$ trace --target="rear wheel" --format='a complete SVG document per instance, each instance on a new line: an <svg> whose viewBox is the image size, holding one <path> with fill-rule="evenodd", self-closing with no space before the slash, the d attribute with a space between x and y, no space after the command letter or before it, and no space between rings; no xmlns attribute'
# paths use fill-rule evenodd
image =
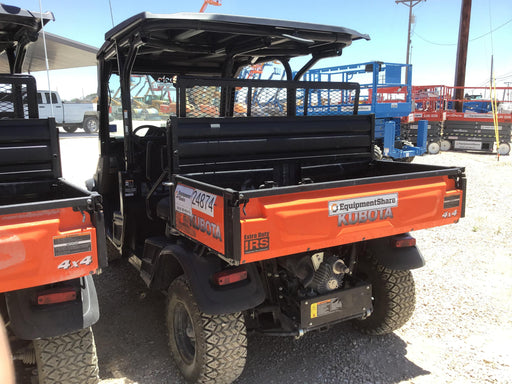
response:
<svg viewBox="0 0 512 384"><path fill-rule="evenodd" d="M83 124L83 128L85 132L90 133L94 133L98 132L99 126L97 117L93 116L89 116L84 118Z"/></svg>
<svg viewBox="0 0 512 384"><path fill-rule="evenodd" d="M508 155L510 152L510 144L506 143L501 143L498 148L498 153L501 155Z"/></svg>
<svg viewBox="0 0 512 384"><path fill-rule="evenodd" d="M64 126L62 127L65 132L70 133L74 133L77 129L77 127L75 126Z"/></svg>
<svg viewBox="0 0 512 384"><path fill-rule="evenodd" d="M239 377L245 365L247 340L245 323L243 316L240 312L220 315L207 315L200 311L186 279L182 276L172 282L169 292L169 300L167 312L167 323L171 353L177 365L185 379L192 383L226 384L231 383Z"/></svg>
<svg viewBox="0 0 512 384"><path fill-rule="evenodd" d="M89 327L73 333L55 337L36 340L33 341L36 357L39 380L39 384L95 384L99 382L98 366L95 343L92 329Z"/></svg>
<svg viewBox="0 0 512 384"><path fill-rule="evenodd" d="M364 334L379 335L388 334L402 327L410 318L414 312L415 304L415 287L412 273L408 270L402 271L388 269L379 263L373 255L368 254L359 261L357 273L360 277L372 284L373 313L367 318L363 320L353 320L352 325Z"/></svg>

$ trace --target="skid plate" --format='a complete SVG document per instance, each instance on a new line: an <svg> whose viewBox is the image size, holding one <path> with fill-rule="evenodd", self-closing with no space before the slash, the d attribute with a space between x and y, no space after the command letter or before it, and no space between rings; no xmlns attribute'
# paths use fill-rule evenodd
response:
<svg viewBox="0 0 512 384"><path fill-rule="evenodd" d="M314 328L331 323L365 316L372 312L372 291L370 283L364 285L352 288L337 291L310 299L301 300L301 326L303 329Z"/></svg>

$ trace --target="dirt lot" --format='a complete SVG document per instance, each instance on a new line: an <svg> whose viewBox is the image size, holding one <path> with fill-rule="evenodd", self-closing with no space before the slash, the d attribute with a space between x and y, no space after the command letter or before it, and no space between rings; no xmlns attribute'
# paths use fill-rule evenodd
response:
<svg viewBox="0 0 512 384"><path fill-rule="evenodd" d="M496 161L495 155L448 152L415 160L422 163L467 166L468 192L466 217L457 224L413 233L427 262L427 266L414 272L417 288L417 309L410 322L394 334L382 337L362 336L344 323L322 333L311 333L298 340L291 338L273 338L256 334L249 335L247 366L237 383L335 383L374 384L409 383L512 383L512 255L510 235L512 227L512 158L508 156ZM94 328L103 383L138 383L142 384L183 383L168 353L164 318L165 298L162 294L148 292L134 269L122 261L112 265L96 278L101 308L101 318ZM95 138L66 136L61 141L65 177L79 185L94 172L98 143Z"/></svg>

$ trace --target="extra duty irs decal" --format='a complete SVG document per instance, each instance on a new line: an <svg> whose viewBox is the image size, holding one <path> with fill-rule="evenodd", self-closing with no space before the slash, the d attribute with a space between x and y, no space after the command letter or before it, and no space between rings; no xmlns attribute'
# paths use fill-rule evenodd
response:
<svg viewBox="0 0 512 384"><path fill-rule="evenodd" d="M393 208L398 206L398 193L382 195L331 201L328 204L329 216L338 216L338 227L352 225L359 223L372 222L378 220L383 220L389 218L393 218Z"/></svg>
<svg viewBox="0 0 512 384"><path fill-rule="evenodd" d="M270 236L269 232L261 232L257 233L244 235L244 253L250 253L264 251L269 250Z"/></svg>

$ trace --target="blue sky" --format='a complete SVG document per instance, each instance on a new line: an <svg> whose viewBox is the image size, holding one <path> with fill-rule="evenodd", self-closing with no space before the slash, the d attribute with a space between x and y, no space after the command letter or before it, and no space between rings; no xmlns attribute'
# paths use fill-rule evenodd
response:
<svg viewBox="0 0 512 384"><path fill-rule="evenodd" d="M208 6L207 12L232 14L313 22L344 26L370 35L371 41L357 41L343 52L341 57L322 62L318 66L340 65L375 60L405 63L408 19L408 7L391 0L258 0L222 0L222 7ZM414 7L415 22L413 26L412 46L413 84L440 84L453 85L460 12L461 0L427 0ZM466 86L487 86L489 81L491 55L494 54L494 68L498 86L512 81L512 0L473 0L470 30L466 79ZM97 47L103 43L105 32L112 27L109 0L70 1L56 0L41 0L43 11L53 11L56 20L47 26L47 31ZM160 0L111 0L114 22L118 23L137 13L145 11L156 13L197 12L203 4L203 0L164 1ZM56 88L66 98L96 92L96 77L94 67L89 69L53 71L52 76L52 88ZM33 11L39 11L39 0L25 0L9 3Z"/></svg>

